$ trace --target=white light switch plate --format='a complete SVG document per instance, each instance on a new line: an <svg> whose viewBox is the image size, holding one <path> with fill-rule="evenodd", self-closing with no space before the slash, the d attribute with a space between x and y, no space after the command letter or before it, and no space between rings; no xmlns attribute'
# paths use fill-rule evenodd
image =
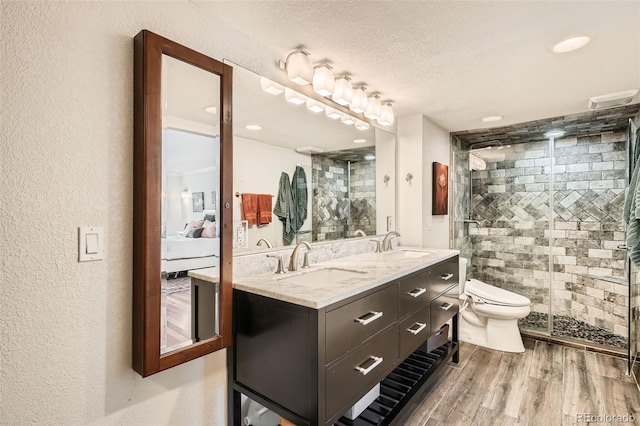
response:
<svg viewBox="0 0 640 426"><path fill-rule="evenodd" d="M104 259L104 232L103 227L79 227L79 262L100 260Z"/></svg>

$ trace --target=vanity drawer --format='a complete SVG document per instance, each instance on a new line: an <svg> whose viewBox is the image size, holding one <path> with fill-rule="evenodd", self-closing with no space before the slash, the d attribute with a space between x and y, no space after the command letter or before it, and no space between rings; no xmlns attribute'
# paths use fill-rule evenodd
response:
<svg viewBox="0 0 640 426"><path fill-rule="evenodd" d="M459 298L458 284L450 287L447 291L432 301L430 305L431 309L430 317L431 327L431 331L437 330L454 315L458 313L459 307Z"/></svg>
<svg viewBox="0 0 640 426"><path fill-rule="evenodd" d="M383 374L395 365L398 359L398 330L395 324L359 348L332 367L328 368L325 373L326 385L325 401L326 405L326 419L330 418L341 410L346 410L362 392L366 392L374 385L383 379Z"/></svg>
<svg viewBox="0 0 640 426"><path fill-rule="evenodd" d="M431 291L434 296L443 292L453 285L459 285L459 274L458 257L456 256L432 267L430 277Z"/></svg>
<svg viewBox="0 0 640 426"><path fill-rule="evenodd" d="M350 349L354 347L396 321L397 317L397 287L393 285L384 289L326 313L326 346L325 365L329 363Z"/></svg>
<svg viewBox="0 0 640 426"><path fill-rule="evenodd" d="M430 289L430 272L428 270L408 278L401 280L399 284L398 303L398 317L402 318L407 315L414 312L427 303L436 295Z"/></svg>
<svg viewBox="0 0 640 426"><path fill-rule="evenodd" d="M399 327L400 351L400 358L403 359L410 355L413 351L423 343L431 333L430 320L430 305L427 305L400 323Z"/></svg>

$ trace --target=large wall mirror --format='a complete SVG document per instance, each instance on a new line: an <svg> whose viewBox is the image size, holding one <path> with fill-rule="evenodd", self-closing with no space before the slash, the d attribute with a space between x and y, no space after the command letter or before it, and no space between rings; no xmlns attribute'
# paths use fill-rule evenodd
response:
<svg viewBox="0 0 640 426"><path fill-rule="evenodd" d="M234 63L234 106L234 254L285 246L301 241L318 242L383 234L395 224L395 135L361 120L354 124L349 118L353 118L330 101L317 97L301 104L289 101L296 93ZM259 207L256 213L256 204L270 207L273 214L283 180L289 180L294 194L301 181L306 188L306 197L303 192L294 202L298 216L294 235L287 236L282 232L287 222L276 214L261 215Z"/></svg>
<svg viewBox="0 0 640 426"><path fill-rule="evenodd" d="M231 341L232 201L231 67L148 31L142 31L134 39L135 69L134 228L134 289L133 368L142 375L146 376L230 345ZM206 274L210 283L207 289L198 287L192 279L192 271Z"/></svg>

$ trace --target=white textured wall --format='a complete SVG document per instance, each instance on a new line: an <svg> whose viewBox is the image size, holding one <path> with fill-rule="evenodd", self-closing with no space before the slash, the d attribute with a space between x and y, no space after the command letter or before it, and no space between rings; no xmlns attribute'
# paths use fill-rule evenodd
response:
<svg viewBox="0 0 640 426"><path fill-rule="evenodd" d="M131 368L132 147L133 119L133 36L145 28L219 59L227 58L270 77L280 79L274 65L276 54L243 34L233 31L190 2L5 2L0 3L1 87L1 225L2 284L0 290L0 424L125 424L129 425L196 424L221 425L225 423L226 369L224 350L142 380ZM77 226L96 225L105 227L106 245L104 261L77 263Z"/></svg>
<svg viewBox="0 0 640 426"><path fill-rule="evenodd" d="M402 236L400 240L403 245L439 248L449 248L449 215L439 216L432 216L432 163L435 161L449 165L449 133L436 125L426 117L421 115L398 117L397 121L398 157L397 162L398 166L397 170L398 188L397 196L398 204L397 210L398 214L397 229ZM408 173L413 174L413 179L409 182L405 179Z"/></svg>
<svg viewBox="0 0 640 426"><path fill-rule="evenodd" d="M422 124L423 156L423 216L426 220L423 222L422 245L437 248L449 249L449 221L450 215L432 215L433 171L432 173L433 162L437 162L447 165L450 163L450 137L448 132L435 124L423 115ZM449 174L449 197L453 197L453 186L451 183L451 174L453 171L450 167Z"/></svg>

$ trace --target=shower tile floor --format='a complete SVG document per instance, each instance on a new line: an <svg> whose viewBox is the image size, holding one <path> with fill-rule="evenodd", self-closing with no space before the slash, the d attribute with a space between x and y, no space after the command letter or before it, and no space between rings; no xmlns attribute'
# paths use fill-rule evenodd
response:
<svg viewBox="0 0 640 426"><path fill-rule="evenodd" d="M627 338L613 333L605 329L590 325L582 321L567 316L559 315L554 315L552 336L557 336L568 337L587 340L594 343L625 349L627 348ZM519 327L523 329L541 330L546 331L548 322L548 314L544 313L531 312L529 316L518 321Z"/></svg>

